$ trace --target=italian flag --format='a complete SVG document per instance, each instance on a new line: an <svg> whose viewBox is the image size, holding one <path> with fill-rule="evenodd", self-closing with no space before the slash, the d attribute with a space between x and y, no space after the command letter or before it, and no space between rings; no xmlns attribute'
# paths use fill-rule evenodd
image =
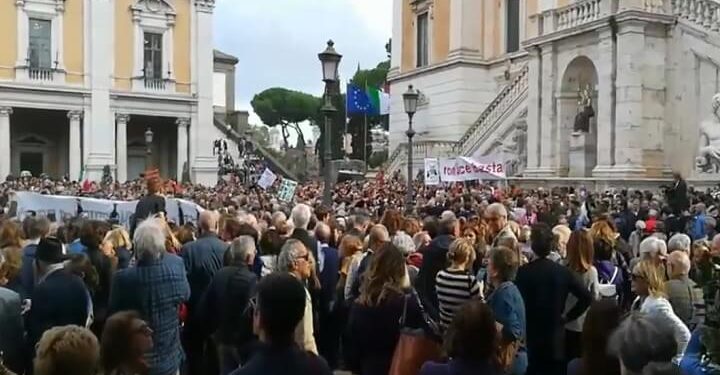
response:
<svg viewBox="0 0 720 375"><path fill-rule="evenodd" d="M390 95L376 88L370 87L366 89L369 100L373 108L373 114L380 115L388 115L390 112Z"/></svg>

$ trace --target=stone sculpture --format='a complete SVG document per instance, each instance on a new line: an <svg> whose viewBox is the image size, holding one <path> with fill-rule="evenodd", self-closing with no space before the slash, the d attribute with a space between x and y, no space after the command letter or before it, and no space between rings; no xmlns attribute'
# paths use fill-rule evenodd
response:
<svg viewBox="0 0 720 375"><path fill-rule="evenodd" d="M720 108L720 94L715 94L712 99L712 117L704 121L700 124L700 137L698 155L695 161L697 171L704 173L720 173L720 115L718 112Z"/></svg>
<svg viewBox="0 0 720 375"><path fill-rule="evenodd" d="M592 104L592 90L589 84L588 84L585 89L579 91L578 112L575 118L573 131L577 133L588 133L590 126L590 118L594 117L595 113Z"/></svg>

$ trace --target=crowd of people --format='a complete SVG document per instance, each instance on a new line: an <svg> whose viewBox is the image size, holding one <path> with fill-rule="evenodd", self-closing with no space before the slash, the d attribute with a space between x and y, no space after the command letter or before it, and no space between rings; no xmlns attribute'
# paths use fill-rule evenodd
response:
<svg viewBox="0 0 720 375"><path fill-rule="evenodd" d="M0 222L0 374L161 375L329 374L340 369L361 375L397 374L512 375L720 374L720 316L717 299L720 262L720 237L716 194L688 189L679 177L663 192L620 190L593 193L584 189L522 189L479 184L426 187L418 184L414 203L402 211L405 184L395 178L337 184L330 207L320 204L321 186L311 182L298 187L293 205L275 200L270 193L225 181L214 188L151 181L120 184L83 184L43 179L17 179L0 185L5 207L13 190L139 200L135 221L130 227L79 217L58 224L38 215L19 219L5 215ZM195 223L174 223L164 219L163 194L190 199L206 207Z"/></svg>

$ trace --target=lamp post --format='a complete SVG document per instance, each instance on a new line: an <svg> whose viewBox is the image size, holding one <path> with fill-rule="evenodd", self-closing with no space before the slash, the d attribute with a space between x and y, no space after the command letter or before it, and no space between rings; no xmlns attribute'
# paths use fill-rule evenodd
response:
<svg viewBox="0 0 720 375"><path fill-rule="evenodd" d="M145 138L146 150L146 154L145 167L146 171L150 169L151 168L152 160L152 150L151 148L154 134L150 127L148 127L144 134Z"/></svg>
<svg viewBox="0 0 720 375"><path fill-rule="evenodd" d="M332 95L331 89L338 80L338 69L342 56L334 50L334 41L328 40L326 49L317 55L322 65L323 80L325 84L324 99L324 104L321 109L324 116L324 134L323 138L324 142L324 177L323 204L328 207L332 207L332 192L331 161L332 155L330 141L330 133L332 121L332 116L338 111L333 105L331 100Z"/></svg>
<svg viewBox="0 0 720 375"><path fill-rule="evenodd" d="M405 133L408 139L407 162L407 183L406 200L405 204L407 213L412 212L413 206L413 138L416 133L413 129L412 124L413 117L416 112L419 94L417 90L414 89L412 85L408 85L408 89L403 95L404 109L408 116L408 129Z"/></svg>

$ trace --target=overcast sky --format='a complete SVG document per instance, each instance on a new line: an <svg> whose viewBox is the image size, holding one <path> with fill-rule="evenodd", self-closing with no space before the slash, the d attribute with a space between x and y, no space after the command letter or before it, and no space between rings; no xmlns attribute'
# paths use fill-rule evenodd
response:
<svg viewBox="0 0 720 375"><path fill-rule="evenodd" d="M386 58L385 45L391 36L392 22L392 0L217 0L215 11L215 47L239 58L236 75L236 108L251 111L250 101L255 94L272 87L284 87L310 93L319 96L323 89L320 65L317 54L323 50L328 39L334 39L336 50L343 55L340 74L343 81L352 77L359 63L363 69L373 67ZM250 123L260 123L256 116L252 116Z"/></svg>

